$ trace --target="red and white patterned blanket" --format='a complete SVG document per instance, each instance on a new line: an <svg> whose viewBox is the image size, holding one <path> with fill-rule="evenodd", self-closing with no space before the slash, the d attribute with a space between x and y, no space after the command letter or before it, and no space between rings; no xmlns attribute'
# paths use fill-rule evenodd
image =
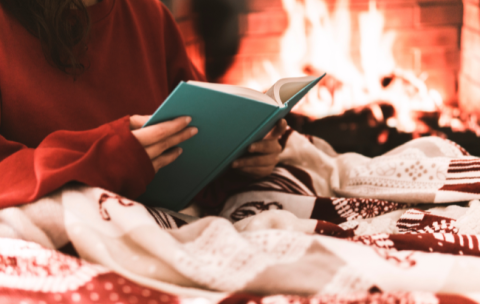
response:
<svg viewBox="0 0 480 304"><path fill-rule="evenodd" d="M219 217L194 218L162 210L148 208L101 189L77 186L63 189L32 204L0 210L0 303L246 303L429 303L480 303L480 191L480 160L451 142L436 138L424 138L410 142L380 157L371 159L355 154L336 154L325 142L293 132L287 141L282 160L273 175L234 194L227 201ZM65 255L55 250L71 242L82 259Z"/></svg>

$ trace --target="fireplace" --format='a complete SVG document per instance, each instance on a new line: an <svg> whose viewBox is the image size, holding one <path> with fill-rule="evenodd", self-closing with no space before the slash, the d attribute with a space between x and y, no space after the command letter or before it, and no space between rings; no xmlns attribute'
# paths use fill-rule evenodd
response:
<svg viewBox="0 0 480 304"><path fill-rule="evenodd" d="M289 124L299 131L324 138L339 152L355 151L370 156L378 155L415 137L430 135L446 137L458 143L475 155L480 155L480 128L478 123L480 116L480 81L475 77L480 69L480 9L478 1L471 0L320 0L234 0L244 6L237 6L236 31L230 37L238 37L238 44L233 53L224 54L219 63L228 66L221 74L215 73L214 81L248 86L260 90L266 90L277 78L309 74L318 75L325 71L330 76L289 117ZM195 0L170 0L172 9L186 41L189 53L197 66L212 71L210 57L205 55L210 40L199 34L198 27L199 12L193 9ZM231 0L207 0L218 3Z"/></svg>

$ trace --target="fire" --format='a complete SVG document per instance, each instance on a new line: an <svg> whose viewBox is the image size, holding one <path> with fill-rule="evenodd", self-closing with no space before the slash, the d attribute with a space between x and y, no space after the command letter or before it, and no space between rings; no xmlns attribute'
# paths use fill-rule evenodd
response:
<svg viewBox="0 0 480 304"><path fill-rule="evenodd" d="M424 80L429 76L425 74L418 75L412 71L408 71L398 68L392 52L396 32L384 30L384 16L377 8L376 1L370 1L368 11L359 15L360 42L358 46L360 59L355 63L352 54L351 14L349 8L349 0L337 0L333 13L329 11L327 4L324 0L281 0L288 17L288 26L282 38L280 58L278 62L265 61L259 66L253 67L252 76L243 81L242 85L259 90L266 90L272 83L281 78L325 73L329 76L319 87L309 93L305 100L296 107L293 111L313 118L320 118L330 115L340 114L349 109L369 107L376 121L384 121L390 127L394 127L403 132L424 133L430 128L418 119L416 113L439 113L439 126L452 126L454 130L474 130L480 137L480 130L475 117L469 117L467 121L461 120L454 111L445 107L440 93L427 87ZM383 103L391 104L395 110L394 116L385 119L379 105Z"/></svg>

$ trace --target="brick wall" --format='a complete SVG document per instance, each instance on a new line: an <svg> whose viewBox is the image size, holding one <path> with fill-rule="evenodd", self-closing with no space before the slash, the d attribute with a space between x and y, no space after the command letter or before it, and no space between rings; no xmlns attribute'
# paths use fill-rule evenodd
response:
<svg viewBox="0 0 480 304"><path fill-rule="evenodd" d="M393 30L397 33L394 48L394 56L399 67L415 71L418 75L425 72L428 77L425 82L430 89L435 89L440 92L446 103L456 104L458 100L458 74L460 67L460 45L463 14L463 5L461 0L377 0L378 9L384 13L386 30ZM354 12L367 9L368 1L362 0L351 0L351 5Z"/></svg>
<svg viewBox="0 0 480 304"><path fill-rule="evenodd" d="M288 26L288 18L286 13L283 8L282 0L246 0L248 13L240 17L242 40L238 54L232 67L226 74L221 81L225 83L240 83L246 79L253 79L258 80L259 73L258 68L262 66L262 62L267 60L275 65L280 59L279 55L280 51L280 42L283 35ZM271 83L263 84L269 86Z"/></svg>
<svg viewBox="0 0 480 304"><path fill-rule="evenodd" d="M478 118L480 118L480 32L480 0L464 0L465 9L464 14L464 25L462 31L462 58L461 71L459 77L460 90L459 91L459 103L462 109L463 110L470 113L476 113Z"/></svg>
<svg viewBox="0 0 480 304"><path fill-rule="evenodd" d="M405 69L428 73L427 85L441 93L447 103L457 103L458 74L460 69L460 42L463 19L463 5L462 0L377 0L377 8L384 13L386 30L393 30L397 33L394 48L394 56L399 66ZM247 78L254 78L257 73L257 69L263 61L268 60L275 65L279 60L280 40L288 24L288 18L283 8L281 0L248 0L248 13L241 17L242 39L241 47L232 67L221 81L228 83L238 83ZM180 26L190 54L197 65L202 67L201 41L196 37L193 26L194 17L189 7L189 0L172 0L172 10ZM358 14L368 11L368 0L350 0L352 40L351 46L352 52L351 56L359 67L359 43ZM480 30L480 23L478 19L479 0L464 0L473 2L467 6L477 9L476 13L466 11L465 17L472 15L476 16L477 23L469 26ZM325 0L332 11L336 0ZM474 35L474 30L464 30L463 35ZM480 35L476 35L477 47L480 51ZM475 66L480 70L480 60ZM474 69L475 65L469 65L470 70ZM462 87L470 89L472 87L465 85Z"/></svg>

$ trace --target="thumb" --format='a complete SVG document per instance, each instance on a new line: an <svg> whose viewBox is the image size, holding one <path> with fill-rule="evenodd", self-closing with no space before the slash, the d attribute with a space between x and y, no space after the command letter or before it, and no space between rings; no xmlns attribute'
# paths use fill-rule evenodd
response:
<svg viewBox="0 0 480 304"><path fill-rule="evenodd" d="M151 115L133 115L131 116L130 117L130 129L133 130L139 129L150 119Z"/></svg>
<svg viewBox="0 0 480 304"><path fill-rule="evenodd" d="M276 140L280 138L286 132L288 125L285 119L280 119L275 126L267 135L264 139L270 140L271 138L272 140L274 139Z"/></svg>

